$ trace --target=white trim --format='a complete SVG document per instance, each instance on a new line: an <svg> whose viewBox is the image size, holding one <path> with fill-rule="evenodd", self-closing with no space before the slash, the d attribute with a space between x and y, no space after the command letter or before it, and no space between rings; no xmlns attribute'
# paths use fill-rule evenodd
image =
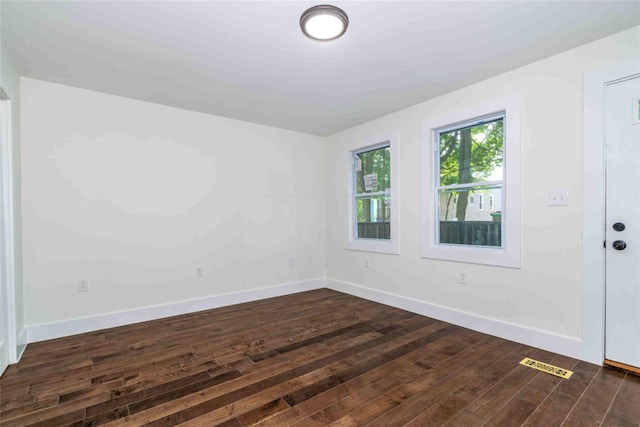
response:
<svg viewBox="0 0 640 427"><path fill-rule="evenodd" d="M28 341L28 336L26 328L23 328L18 335L18 337L17 341L18 347L26 345Z"/></svg>
<svg viewBox="0 0 640 427"><path fill-rule="evenodd" d="M190 313L269 298L324 288L325 279L314 279L304 281L288 283L245 291L212 296L196 299L97 315L43 324L31 325L26 327L29 343L41 341L88 332Z"/></svg>
<svg viewBox="0 0 640 427"><path fill-rule="evenodd" d="M3 376L2 375L8 366L8 350L4 348L5 344L5 342L4 341L0 341L0 376Z"/></svg>
<svg viewBox="0 0 640 427"><path fill-rule="evenodd" d="M582 348L581 359L600 365L604 359L604 330L605 266L603 242L605 238L605 178L604 155L604 105L605 85L640 73L640 62L630 61L609 68L588 73L584 75L583 134L583 265L582 272L583 280L582 293L583 301Z"/></svg>
<svg viewBox="0 0 640 427"><path fill-rule="evenodd" d="M421 151L422 171L422 234L421 257L428 258L515 268L521 268L521 204L520 195L521 191L520 178L520 94L515 94L504 98L496 99L447 112L441 115L423 120L421 128L424 138ZM436 221L434 206L436 198L434 182L435 177L433 157L434 141L434 130L452 123L467 122L475 117L483 117L504 111L505 121L505 145L504 188L502 224L504 244L504 248L479 247L437 244L435 239Z"/></svg>
<svg viewBox="0 0 640 427"><path fill-rule="evenodd" d="M324 288L330 289L391 306L488 334L571 357L580 358L581 350L581 342L577 339L461 311L402 296L397 295L334 279L313 279L310 280L285 284L235 293L226 294L179 302L56 322L29 326L25 328L30 343L147 321L185 314L247 302Z"/></svg>
<svg viewBox="0 0 640 427"><path fill-rule="evenodd" d="M347 183L348 187L348 219L348 234L345 245L345 249L352 250L391 254L399 255L399 211L398 207L399 203L398 166L398 132L392 132L388 134L382 135L375 138L368 138L366 142L348 151L347 155L348 175ZM388 143L390 148L391 174L391 203L390 214L391 218L390 227L391 239L387 241L375 239L355 239L355 221L353 201L355 184L354 185L353 163L353 153L383 145Z"/></svg>
<svg viewBox="0 0 640 427"><path fill-rule="evenodd" d="M326 287L338 291L429 317L502 338L567 356L580 359L582 344L580 340L576 338L560 335L541 330L469 313L411 298L401 296L373 289L347 282L327 278Z"/></svg>
<svg viewBox="0 0 640 427"><path fill-rule="evenodd" d="M1 223L3 239L2 246L2 281L4 288L0 294L4 299L4 303L1 307L5 317L4 321L7 335L4 339L9 363L14 363L18 361L17 345L17 335L15 283L15 243L13 197L13 176L12 123L12 102L0 88L0 112L3 116L2 120L6 123L6 128L0 135L1 155L2 205L2 223Z"/></svg>
<svg viewBox="0 0 640 427"><path fill-rule="evenodd" d="M17 344L17 356L16 363L20 360L23 354L26 349L28 342L28 332L26 328L23 328L18 335Z"/></svg>

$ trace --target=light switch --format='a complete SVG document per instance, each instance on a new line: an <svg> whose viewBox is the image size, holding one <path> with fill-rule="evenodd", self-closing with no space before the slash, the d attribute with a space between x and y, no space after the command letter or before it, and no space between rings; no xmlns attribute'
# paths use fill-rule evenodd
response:
<svg viewBox="0 0 640 427"><path fill-rule="evenodd" d="M548 192L548 206L568 206L569 202L568 191L558 190Z"/></svg>

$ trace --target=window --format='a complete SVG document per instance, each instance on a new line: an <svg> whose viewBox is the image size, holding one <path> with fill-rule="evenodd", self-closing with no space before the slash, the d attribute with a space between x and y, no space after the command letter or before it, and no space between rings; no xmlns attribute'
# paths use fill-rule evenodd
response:
<svg viewBox="0 0 640 427"><path fill-rule="evenodd" d="M519 139L519 118L517 102L512 99L503 101L502 108L474 107L427 122L424 130L427 135L427 149L423 153L424 184L423 215L423 236L422 253L423 257L513 267L520 267Z"/></svg>
<svg viewBox="0 0 640 427"><path fill-rule="evenodd" d="M379 147L353 152L354 176L354 208L356 223L354 239L377 239L390 240L391 236L390 223L391 186L390 155L390 148L388 144Z"/></svg>
<svg viewBox="0 0 640 427"><path fill-rule="evenodd" d="M397 218L395 202L393 198L395 185L394 169L393 165L395 161L393 138L379 143L362 147L349 152L350 160L350 217L349 238L347 244L347 249L352 249L388 253L397 253L397 232L396 228Z"/></svg>
<svg viewBox="0 0 640 427"><path fill-rule="evenodd" d="M436 231L437 243L444 244L502 247L501 222L494 222L484 208L485 194L502 191L503 176L504 128L504 115L501 113L434 130L435 151L434 149L436 169L438 173L436 178L438 227ZM478 204L476 210L469 208L469 195L473 193L477 193Z"/></svg>

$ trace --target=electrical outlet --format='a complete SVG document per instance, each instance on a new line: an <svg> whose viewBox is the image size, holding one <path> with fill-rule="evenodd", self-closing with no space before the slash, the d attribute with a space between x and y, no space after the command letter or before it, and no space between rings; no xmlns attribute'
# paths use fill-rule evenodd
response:
<svg viewBox="0 0 640 427"><path fill-rule="evenodd" d="M458 275L458 283L463 284L467 284L467 273L465 272L459 272Z"/></svg>
<svg viewBox="0 0 640 427"><path fill-rule="evenodd" d="M89 291L89 284L88 280L78 280L77 285L77 291L78 293L85 292Z"/></svg>
<svg viewBox="0 0 640 427"><path fill-rule="evenodd" d="M196 269L196 273L195 271L196 278L200 278L204 277L204 273L203 268L202 266L197 266Z"/></svg>

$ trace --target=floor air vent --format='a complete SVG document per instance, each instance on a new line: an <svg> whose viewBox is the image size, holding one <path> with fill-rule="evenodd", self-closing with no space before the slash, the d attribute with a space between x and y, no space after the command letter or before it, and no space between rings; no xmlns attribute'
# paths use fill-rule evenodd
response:
<svg viewBox="0 0 640 427"><path fill-rule="evenodd" d="M525 358L519 363L521 364L547 373L553 375L557 376L564 379L569 379L574 372L561 368L542 362L534 360L529 358Z"/></svg>

